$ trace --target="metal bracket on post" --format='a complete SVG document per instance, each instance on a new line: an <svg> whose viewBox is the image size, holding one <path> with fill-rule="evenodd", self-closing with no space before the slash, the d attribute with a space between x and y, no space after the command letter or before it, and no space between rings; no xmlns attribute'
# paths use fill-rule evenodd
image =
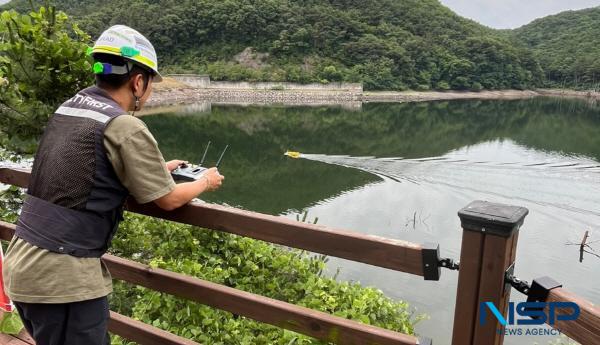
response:
<svg viewBox="0 0 600 345"><path fill-rule="evenodd" d="M553 289L562 287L562 285L551 278L547 277L541 277L543 278L534 279L529 290L527 295L528 297L527 302L544 302L547 300L549 292ZM527 307L526 310L530 310L541 311L545 308L541 307ZM539 318L539 316L529 316L533 319Z"/></svg>
<svg viewBox="0 0 600 345"><path fill-rule="evenodd" d="M459 270L459 263L449 258L440 258L439 244L435 243L425 243L422 248L422 255L423 267L424 279L427 280L439 281L441 273L441 267L446 268L452 270Z"/></svg>
<svg viewBox="0 0 600 345"><path fill-rule="evenodd" d="M529 290L527 302L545 302L548 297L550 291L554 289L562 287L562 285L553 279L549 277L543 277L534 279Z"/></svg>
<svg viewBox="0 0 600 345"><path fill-rule="evenodd" d="M506 269L505 276L505 291L511 287L511 286L524 295L529 296L530 292L531 286L528 282L520 279L514 276L514 263L512 263L510 267Z"/></svg>
<svg viewBox="0 0 600 345"><path fill-rule="evenodd" d="M425 243L422 248L423 270L423 275L425 280L430 280L437 281L440 279L441 269L439 265L440 258L439 251L439 244L435 243Z"/></svg>
<svg viewBox="0 0 600 345"><path fill-rule="evenodd" d="M513 262L507 269L505 272L505 277L504 292L508 291L511 287L513 283L514 275L515 263Z"/></svg>

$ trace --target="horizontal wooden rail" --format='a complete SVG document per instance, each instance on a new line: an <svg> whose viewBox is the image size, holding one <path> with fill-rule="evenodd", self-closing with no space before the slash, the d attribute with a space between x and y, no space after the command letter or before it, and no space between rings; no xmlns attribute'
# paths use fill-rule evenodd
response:
<svg viewBox="0 0 600 345"><path fill-rule="evenodd" d="M582 344L600 344L600 307L594 305L588 301L562 288L551 289L546 302L574 302L580 307L580 314L577 320L569 321L557 321L552 327L559 330L572 339ZM561 314L561 310L557 310L557 314Z"/></svg>
<svg viewBox="0 0 600 345"><path fill-rule="evenodd" d="M198 343L188 339L181 337L139 321L135 320L112 311L110 311L110 318L108 326L109 331L124 338L137 343L142 344L180 345L198 345Z"/></svg>
<svg viewBox="0 0 600 345"><path fill-rule="evenodd" d="M110 311L110 317L108 327L109 331L126 339L142 344L180 345L199 345L198 343L176 335L122 315L116 312ZM31 337L26 330L22 330L18 335L12 335L0 334L0 344L5 345L17 345L22 344L35 345L35 341ZM0 320L2 317L3 311L0 311ZM2 235L7 234L4 231Z"/></svg>
<svg viewBox="0 0 600 345"><path fill-rule="evenodd" d="M221 231L265 241L373 265L416 275L423 276L422 246L404 241L363 234L295 221L287 218L262 214L213 204L201 203L191 203L173 211L164 211L153 203L140 205L130 198L127 203L127 210L146 215L192 225ZM29 178L29 170L18 169L0 168L0 183L11 184L26 188Z"/></svg>
<svg viewBox="0 0 600 345"><path fill-rule="evenodd" d="M259 321L307 335L322 340L340 344L360 345L365 344L396 345L417 345L421 343L416 337L364 324L307 308L250 293L188 276L161 269L154 269L142 264L107 254L102 257L113 277L125 281L151 289L194 301ZM16 225L0 221L0 233L1 239L10 240Z"/></svg>
<svg viewBox="0 0 600 345"><path fill-rule="evenodd" d="M28 184L30 174L30 170L26 169L10 168L6 168L0 167L0 183L3 183L20 187L25 188L29 185Z"/></svg>
<svg viewBox="0 0 600 345"><path fill-rule="evenodd" d="M19 338L15 336L0 333L0 344L3 345L35 345L35 343L26 342Z"/></svg>

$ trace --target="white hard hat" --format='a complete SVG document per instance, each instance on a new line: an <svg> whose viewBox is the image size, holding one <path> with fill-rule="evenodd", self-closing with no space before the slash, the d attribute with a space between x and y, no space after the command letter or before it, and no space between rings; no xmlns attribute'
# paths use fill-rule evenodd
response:
<svg viewBox="0 0 600 345"><path fill-rule="evenodd" d="M137 31L129 27L122 25L115 25L103 32L95 43L89 54L101 53L119 56L128 59L153 71L155 75L154 81L158 82L162 82L162 77L158 70L157 56L153 45L141 34Z"/></svg>

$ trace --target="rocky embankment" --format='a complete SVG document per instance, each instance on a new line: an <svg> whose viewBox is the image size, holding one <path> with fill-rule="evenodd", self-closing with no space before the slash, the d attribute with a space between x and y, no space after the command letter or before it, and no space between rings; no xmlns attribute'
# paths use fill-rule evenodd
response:
<svg viewBox="0 0 600 345"><path fill-rule="evenodd" d="M421 92L415 91L394 92L390 91L370 92L363 92L355 90L277 90L243 89L193 88L181 83L172 83L165 86L158 86L147 104L149 106L165 106L203 102L241 104L271 104L304 105L342 104L368 102L410 102L467 99L520 99L540 96L580 98L600 98L600 93L565 90L542 89L538 90L507 90L474 92L462 91L425 91Z"/></svg>
<svg viewBox="0 0 600 345"><path fill-rule="evenodd" d="M362 101L360 93L344 91L310 91L252 90L209 89L180 88L182 89L156 90L146 105L153 106L161 106L192 103L207 101L215 103L271 104L312 104L316 105L323 104L330 104L354 102L358 102Z"/></svg>
<svg viewBox="0 0 600 345"><path fill-rule="evenodd" d="M392 92L380 91L382 92L364 92L362 96L362 101L367 102L413 102L424 101L445 100L468 99L518 99L535 97L540 95L537 91L525 90L501 90L497 91L482 91L478 92L458 91L446 91L442 92L438 91L414 91Z"/></svg>
<svg viewBox="0 0 600 345"><path fill-rule="evenodd" d="M536 90L539 94L543 96L556 97L575 98L596 99L600 99L600 92L592 91L582 91L559 89L540 89Z"/></svg>

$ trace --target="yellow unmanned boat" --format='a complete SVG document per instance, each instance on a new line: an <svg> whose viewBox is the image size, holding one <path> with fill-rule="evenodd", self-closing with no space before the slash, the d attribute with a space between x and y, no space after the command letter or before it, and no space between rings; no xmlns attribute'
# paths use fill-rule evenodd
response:
<svg viewBox="0 0 600 345"><path fill-rule="evenodd" d="M292 158L296 159L301 157L301 153L299 152L293 151L289 151L289 150L285 152L284 155L289 157Z"/></svg>

